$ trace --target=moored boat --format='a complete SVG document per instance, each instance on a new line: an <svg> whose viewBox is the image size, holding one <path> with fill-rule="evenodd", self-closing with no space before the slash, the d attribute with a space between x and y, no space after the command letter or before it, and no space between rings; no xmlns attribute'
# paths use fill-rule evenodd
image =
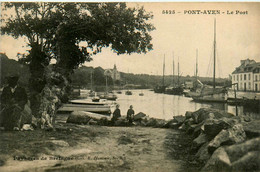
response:
<svg viewBox="0 0 260 172"><path fill-rule="evenodd" d="M57 110L60 112L66 112L79 111L83 111L96 113L110 115L113 107L113 104L109 104L106 102L96 102L84 100L73 100L66 104L64 104Z"/></svg>
<svg viewBox="0 0 260 172"><path fill-rule="evenodd" d="M128 90L125 92L125 95L132 95L132 92Z"/></svg>
<svg viewBox="0 0 260 172"><path fill-rule="evenodd" d="M224 87L220 88L216 88L215 84L215 77L216 69L215 71L216 65L216 19L214 22L214 40L213 44L214 49L213 58L213 88L209 88L203 85L203 86L198 95L191 95L191 96L194 101L201 102L210 102L223 103L227 102L227 89Z"/></svg>

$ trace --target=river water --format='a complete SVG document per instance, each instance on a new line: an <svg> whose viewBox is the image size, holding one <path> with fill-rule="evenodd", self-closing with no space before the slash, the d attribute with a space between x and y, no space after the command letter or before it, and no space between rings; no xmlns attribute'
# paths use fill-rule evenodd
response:
<svg viewBox="0 0 260 172"><path fill-rule="evenodd" d="M117 94L118 98L116 102L120 105L121 114L125 116L130 105L133 105L135 113L142 112L152 117L163 119L171 119L175 116L180 115L185 115L185 111L195 111L201 108L214 108L222 110L235 114L236 110L235 106L230 106L226 104L218 103L209 103L211 104L203 103L197 103L192 100L192 98L182 96L162 94L158 94L148 90L131 90L134 95L125 95L125 91L122 91L122 94ZM253 112L247 111L242 107L238 107L238 115L244 114L248 115L256 119L260 119L260 114ZM143 93L145 96L139 96L139 93Z"/></svg>

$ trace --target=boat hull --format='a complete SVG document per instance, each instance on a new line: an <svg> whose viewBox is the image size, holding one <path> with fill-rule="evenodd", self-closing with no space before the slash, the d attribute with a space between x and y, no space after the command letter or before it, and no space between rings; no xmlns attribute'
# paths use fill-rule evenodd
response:
<svg viewBox="0 0 260 172"><path fill-rule="evenodd" d="M218 93L213 94L203 95L196 96L192 96L192 99L196 102L211 102L222 103L226 103L227 101L227 97L225 93Z"/></svg>
<svg viewBox="0 0 260 172"><path fill-rule="evenodd" d="M95 113L104 114L111 114L111 107L108 105L104 106L96 105L92 105L76 104L65 104L57 110L60 112L65 112L82 111L91 112Z"/></svg>

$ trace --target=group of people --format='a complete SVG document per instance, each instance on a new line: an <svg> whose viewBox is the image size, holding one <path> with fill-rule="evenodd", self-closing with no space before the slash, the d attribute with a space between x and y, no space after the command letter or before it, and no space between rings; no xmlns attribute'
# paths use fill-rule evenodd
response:
<svg viewBox="0 0 260 172"><path fill-rule="evenodd" d="M113 123L121 117L121 112L119 108L120 107L118 103L116 106L115 112L114 110L113 115L111 120ZM133 107L131 104L127 112L127 119L130 125L131 124L132 124L135 112L134 113Z"/></svg>

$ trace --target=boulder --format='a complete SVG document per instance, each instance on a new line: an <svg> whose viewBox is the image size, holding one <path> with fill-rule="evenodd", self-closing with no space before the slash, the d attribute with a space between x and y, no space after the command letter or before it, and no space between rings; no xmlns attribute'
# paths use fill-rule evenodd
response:
<svg viewBox="0 0 260 172"><path fill-rule="evenodd" d="M204 124L204 131L207 136L209 140L213 139L221 130L231 128L234 124L238 123L237 120L233 119L229 118L231 119L226 118L223 118L219 119L207 119Z"/></svg>
<svg viewBox="0 0 260 172"><path fill-rule="evenodd" d="M245 141L246 137L245 133L241 124L237 124L233 126L233 127L226 130L222 130L212 141L211 140L208 146L208 152L211 154L218 148L221 146L226 145L231 145L237 143L239 143Z"/></svg>
<svg viewBox="0 0 260 172"><path fill-rule="evenodd" d="M98 123L96 120L92 119L90 119L88 123L90 125L97 125Z"/></svg>
<svg viewBox="0 0 260 172"><path fill-rule="evenodd" d="M186 130L186 126L184 122L180 127L177 128L180 130L184 130L185 131Z"/></svg>
<svg viewBox="0 0 260 172"><path fill-rule="evenodd" d="M109 125L109 122L107 118L106 117L102 117L101 119L100 117L100 121L99 119L98 124L102 126L106 126Z"/></svg>
<svg viewBox="0 0 260 172"><path fill-rule="evenodd" d="M260 149L260 137L252 139L251 139L245 142L238 144L233 145L226 148L225 149L228 154L230 158L231 162L237 161L240 157L242 157L248 153L248 152L255 151L259 151Z"/></svg>
<svg viewBox="0 0 260 172"><path fill-rule="evenodd" d="M190 118L184 121L185 128L184 126L184 128L186 132L191 134L196 126L197 125L192 125L195 124L193 119L191 118Z"/></svg>
<svg viewBox="0 0 260 172"><path fill-rule="evenodd" d="M129 124L129 123L125 116L123 116L119 118L115 121L114 125L117 126L128 126Z"/></svg>
<svg viewBox="0 0 260 172"><path fill-rule="evenodd" d="M150 127L153 126L155 126L157 124L157 120L155 118L151 118L147 121L146 126Z"/></svg>
<svg viewBox="0 0 260 172"><path fill-rule="evenodd" d="M199 161L203 163L207 161L207 159L208 161L211 155L208 153L208 142L207 142L205 143L200 147L195 156Z"/></svg>
<svg viewBox="0 0 260 172"><path fill-rule="evenodd" d="M247 122L243 122L242 124L247 137L250 138L259 137L260 135L260 120L253 120L255 121Z"/></svg>
<svg viewBox="0 0 260 172"><path fill-rule="evenodd" d="M162 119L156 119L156 125L153 127L160 128L165 128L165 127L167 123L168 122Z"/></svg>
<svg viewBox="0 0 260 172"><path fill-rule="evenodd" d="M186 119L188 119L192 117L192 113L194 112L186 111L185 116Z"/></svg>
<svg viewBox="0 0 260 172"><path fill-rule="evenodd" d="M141 119L147 115L141 112L137 113L139 114L134 115L133 119L134 121L143 120Z"/></svg>
<svg viewBox="0 0 260 172"><path fill-rule="evenodd" d="M236 161L232 163L232 171L236 172L237 171L259 171L260 169L260 150L256 151L249 152L240 158Z"/></svg>
<svg viewBox="0 0 260 172"><path fill-rule="evenodd" d="M91 118L90 116L89 116L85 113L81 111L75 111L71 113L67 120L67 123L83 124L88 124L88 123Z"/></svg>
<svg viewBox="0 0 260 172"><path fill-rule="evenodd" d="M207 162L205 166L202 169L202 171L230 171L231 167L231 163L228 155L224 148L221 147L216 150Z"/></svg>
<svg viewBox="0 0 260 172"><path fill-rule="evenodd" d="M198 123L205 121L207 119L214 119L215 117L214 113L210 112L211 113L205 113L199 114L197 121L198 119Z"/></svg>
<svg viewBox="0 0 260 172"><path fill-rule="evenodd" d="M192 115L191 115L195 123L201 123L201 122L206 120L209 119L218 119L223 117L230 118L234 116L233 114L229 113L228 113L224 111L219 110L210 108L200 108L200 109L192 113Z"/></svg>
<svg viewBox="0 0 260 172"><path fill-rule="evenodd" d="M192 144L192 148L196 150L202 145L208 141L206 135L203 133L201 133L197 138L193 140Z"/></svg>
<svg viewBox="0 0 260 172"><path fill-rule="evenodd" d="M173 121L173 120L169 121L168 121L165 126L167 128L178 129L179 128L181 124Z"/></svg>
<svg viewBox="0 0 260 172"><path fill-rule="evenodd" d="M173 121L177 123L180 123L180 125L184 122L186 118L184 116L178 115L180 116L175 116L173 117Z"/></svg>
<svg viewBox="0 0 260 172"><path fill-rule="evenodd" d="M195 138L199 136L204 130L204 121L202 122L201 123L196 125L193 131L193 137Z"/></svg>

